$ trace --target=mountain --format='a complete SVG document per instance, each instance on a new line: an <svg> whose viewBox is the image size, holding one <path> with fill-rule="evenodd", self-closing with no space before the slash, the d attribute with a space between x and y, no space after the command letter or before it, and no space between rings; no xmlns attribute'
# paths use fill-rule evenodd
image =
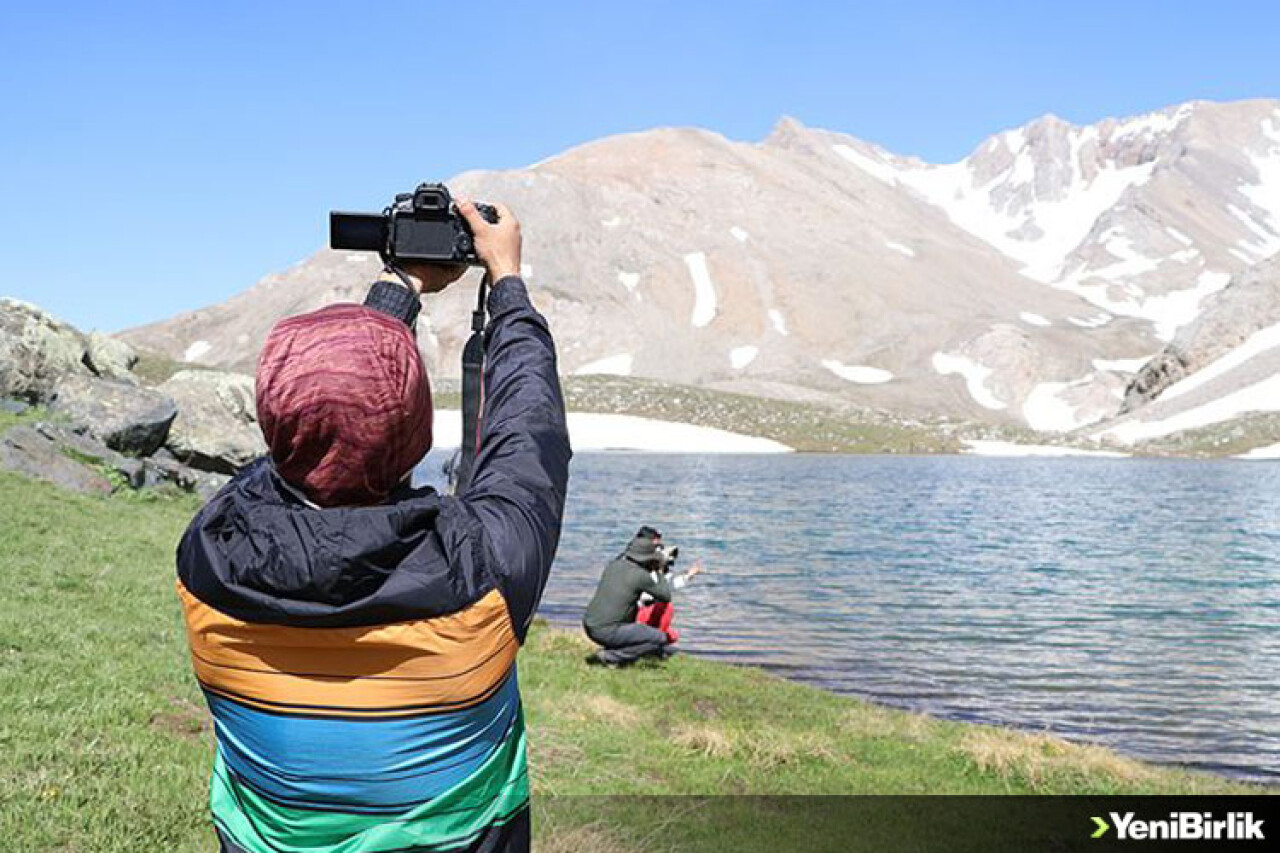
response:
<svg viewBox="0 0 1280 853"><path fill-rule="evenodd" d="M700 129L663 129L601 139L521 170L465 173L448 182L455 190L508 203L523 220L527 278L557 337L564 373L614 373L781 398L836 401L909 416L941 415L1062 432L1143 422L1166 389L1280 317L1280 270L1268 260L1280 253L1280 100L1193 102L1141 116L1079 127L1050 115L990 138L957 164L934 165L786 118L760 143L737 142ZM322 250L301 264L270 276L227 302L121 334L128 342L186 361L250 371L265 333L277 319L337 300L359 299L380 265L369 255ZM429 301L419 340L435 375L455 376L475 288L464 283ZM1228 370L1200 392L1234 394L1243 373L1226 384ZM1241 364L1271 350L1255 342ZM1280 410L1274 394L1256 405Z"/></svg>

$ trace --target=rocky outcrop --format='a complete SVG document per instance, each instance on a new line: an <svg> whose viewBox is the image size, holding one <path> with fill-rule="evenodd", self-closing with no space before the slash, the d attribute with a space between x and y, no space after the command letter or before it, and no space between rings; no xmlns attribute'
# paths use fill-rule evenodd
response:
<svg viewBox="0 0 1280 853"><path fill-rule="evenodd" d="M64 376L87 373L84 363L87 342L80 332L34 305L8 298L0 298L0 397L14 397L34 404L47 402L57 381Z"/></svg>
<svg viewBox="0 0 1280 853"><path fill-rule="evenodd" d="M19 416L19 423L0 436L0 468L43 479L78 492L103 495L119 488L140 488L169 485L210 498L238 467L266 450L257 431L252 379L234 374L187 372L175 375L165 386L182 401L185 412L176 434L171 430L179 416L178 406L167 391L144 387L132 370L140 356L129 344L97 332L86 335L27 302L0 298L0 412ZM55 422L34 421L30 406L47 407Z"/></svg>
<svg viewBox="0 0 1280 853"><path fill-rule="evenodd" d="M118 488L138 489L166 485L194 493L208 500L230 479L226 475L196 470L182 464L164 450L149 458L136 458L117 452L92 436L66 425L43 422L18 425L0 437L0 468L42 479L71 490L91 494L106 494Z"/></svg>
<svg viewBox="0 0 1280 853"><path fill-rule="evenodd" d="M1170 346L1146 363L1134 377L1125 389L1123 402L1120 413L1124 414L1139 408L1155 398L1166 389L1188 375L1188 360L1177 347Z"/></svg>
<svg viewBox="0 0 1280 853"><path fill-rule="evenodd" d="M155 452L164 444L177 411L173 401L162 393L128 384L74 374L63 377L55 386L49 402L50 409L99 439L112 449L136 456L145 456Z"/></svg>
<svg viewBox="0 0 1280 853"><path fill-rule="evenodd" d="M170 429L166 446L180 462L201 470L230 474L267 451L257 424L254 383L251 378L240 374L216 371L186 370L177 373L156 389L169 397L177 404L179 414Z"/></svg>

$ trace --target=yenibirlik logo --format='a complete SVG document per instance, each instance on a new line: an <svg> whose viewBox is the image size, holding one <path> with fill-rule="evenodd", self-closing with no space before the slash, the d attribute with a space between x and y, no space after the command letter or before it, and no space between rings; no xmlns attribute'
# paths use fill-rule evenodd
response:
<svg viewBox="0 0 1280 853"><path fill-rule="evenodd" d="M1264 840L1263 820L1255 818L1251 812L1229 812L1225 818L1215 819L1212 812L1170 812L1168 819L1148 820L1137 818L1133 812L1124 813L1110 812L1109 816L1114 827L1116 840L1216 840L1239 841ZM1091 837L1095 839L1104 837L1112 827L1102 817L1093 816L1096 828Z"/></svg>

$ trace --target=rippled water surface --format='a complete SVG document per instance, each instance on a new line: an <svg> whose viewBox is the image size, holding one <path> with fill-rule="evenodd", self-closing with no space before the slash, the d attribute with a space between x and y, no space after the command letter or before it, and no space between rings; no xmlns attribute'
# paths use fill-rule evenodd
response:
<svg viewBox="0 0 1280 853"><path fill-rule="evenodd" d="M684 647L704 656L764 666L798 680L952 718L1009 724L1095 740L1133 755L1278 781L1280 772L1280 464L1073 459L896 458L795 455L752 457L593 454L575 458L564 536L540 613L556 622L577 622L601 569L641 523L653 523L690 559L701 556L709 568L676 602Z"/></svg>

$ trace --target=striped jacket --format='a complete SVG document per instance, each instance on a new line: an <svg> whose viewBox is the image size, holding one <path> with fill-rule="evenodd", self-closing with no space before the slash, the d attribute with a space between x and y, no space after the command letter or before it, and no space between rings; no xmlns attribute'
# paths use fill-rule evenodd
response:
<svg viewBox="0 0 1280 853"><path fill-rule="evenodd" d="M515 659L541 595L559 539L570 453L552 340L544 320L531 306L523 283L513 278L500 281L489 297L482 441L471 486L461 497L442 497L429 490L403 493L376 507L318 509L301 500L264 459L243 470L196 516L178 547L178 584L194 669L212 712L217 744L211 788L212 815L224 850L239 853L376 853L458 850L527 850L529 833L525 736Z"/></svg>

